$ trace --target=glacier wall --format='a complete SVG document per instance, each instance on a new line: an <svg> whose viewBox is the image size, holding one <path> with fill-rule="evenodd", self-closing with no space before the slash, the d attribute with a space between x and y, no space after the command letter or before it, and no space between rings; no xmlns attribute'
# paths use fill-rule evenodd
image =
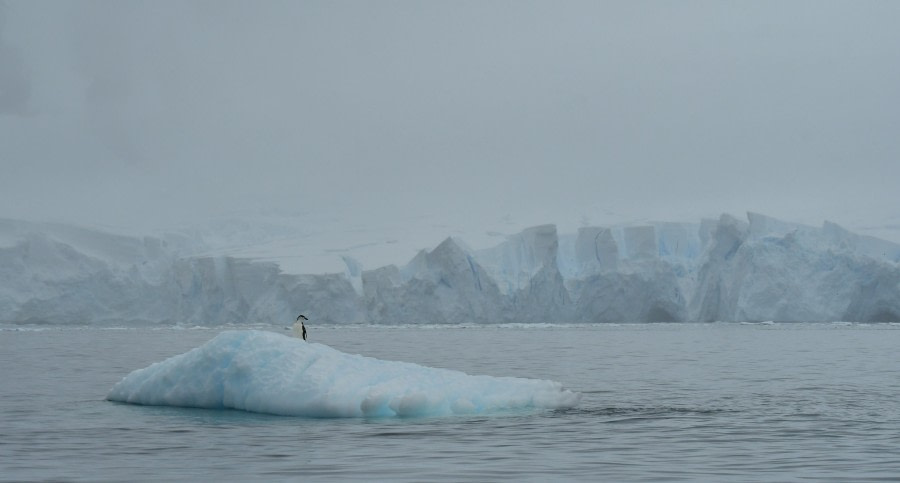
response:
<svg viewBox="0 0 900 483"><path fill-rule="evenodd" d="M182 236L127 237L84 228L0 220L0 324L191 325L264 324L287 325L302 311L317 324L567 323L682 321L900 321L900 244L854 234L828 221L821 227L803 226L752 213L743 221L728 215L698 223L653 223L640 226L583 227L575 234L559 235L554 224L526 229L487 250L470 250L459 240L448 238L432 250L423 250L404 266L391 265L369 270L347 256L345 273L296 275L282 272L277 264L223 256L197 256L192 240Z"/></svg>

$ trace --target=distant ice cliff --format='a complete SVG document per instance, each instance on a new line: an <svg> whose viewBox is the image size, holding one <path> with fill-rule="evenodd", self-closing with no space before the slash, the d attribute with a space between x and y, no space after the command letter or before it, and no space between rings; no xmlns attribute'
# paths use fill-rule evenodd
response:
<svg viewBox="0 0 900 483"><path fill-rule="evenodd" d="M277 264L223 256L196 256L195 241L183 236L127 237L84 228L0 220L0 323L224 325L231 323L288 324L302 311L318 324L425 324L460 323L702 321L900 321L900 245L850 232L830 222L818 227L791 224L751 212L745 221L727 215L695 224L655 223L640 226L582 227L577 234L559 235L553 224L529 228L486 250L471 250L462 241L449 237L432 250L423 250L404 266L391 265L370 270L349 256L342 257L347 267L343 273L295 275L282 272Z"/></svg>

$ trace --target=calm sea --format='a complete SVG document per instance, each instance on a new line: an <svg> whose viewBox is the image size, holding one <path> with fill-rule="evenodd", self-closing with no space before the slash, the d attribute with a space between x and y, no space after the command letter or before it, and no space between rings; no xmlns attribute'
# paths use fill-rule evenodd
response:
<svg viewBox="0 0 900 483"><path fill-rule="evenodd" d="M578 408L522 414L414 419L311 419L258 415L243 412L132 406L104 401L110 387L129 372L203 344L219 332L211 329L94 329L0 330L0 480L267 480L512 481L778 481L808 479L820 481L900 480L900 325L823 324L659 324L583 326L399 328L324 328L309 324L311 338L347 352L481 374L552 379L584 394Z"/></svg>

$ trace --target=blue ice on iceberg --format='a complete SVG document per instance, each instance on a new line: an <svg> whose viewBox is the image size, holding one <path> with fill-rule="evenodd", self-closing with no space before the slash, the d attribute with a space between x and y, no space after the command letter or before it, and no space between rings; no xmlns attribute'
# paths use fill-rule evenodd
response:
<svg viewBox="0 0 900 483"><path fill-rule="evenodd" d="M566 408L578 404L580 394L563 388L558 382L509 377L475 376L452 370L432 368L411 363L388 361L344 353L330 347L267 331L245 330L223 332L202 346L131 373L114 386L107 396L108 400L135 404L220 409L228 408L268 414L315 417L435 416L457 414L474 414L513 409Z"/></svg>

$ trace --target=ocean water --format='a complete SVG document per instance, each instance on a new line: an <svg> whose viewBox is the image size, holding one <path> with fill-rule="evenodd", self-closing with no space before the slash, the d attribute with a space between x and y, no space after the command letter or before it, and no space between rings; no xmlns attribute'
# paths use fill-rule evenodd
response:
<svg viewBox="0 0 900 483"><path fill-rule="evenodd" d="M317 327L310 323L310 338L347 352L481 374L552 379L584 394L579 406L573 409L441 418L315 419L270 416L242 412L134 406L104 400L112 385L133 370L199 346L219 333L213 329L92 329L0 330L0 481L57 480L205 480L238 481L252 479L322 481L785 481L811 479L818 481L900 481L900 326L889 324L658 324L575 326L427 327Z"/></svg>

